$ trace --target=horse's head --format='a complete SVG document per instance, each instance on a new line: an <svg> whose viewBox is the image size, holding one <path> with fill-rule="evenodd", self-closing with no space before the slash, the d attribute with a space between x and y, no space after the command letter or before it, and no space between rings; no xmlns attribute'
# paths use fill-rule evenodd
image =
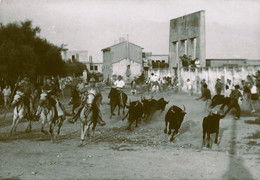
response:
<svg viewBox="0 0 260 180"><path fill-rule="evenodd" d="M23 94L24 95L21 91L17 91L11 104L13 106L20 102L22 98Z"/></svg>
<svg viewBox="0 0 260 180"><path fill-rule="evenodd" d="M91 93L90 92L87 96L86 104L87 103L89 105L93 104L95 97L95 95Z"/></svg>
<svg viewBox="0 0 260 180"><path fill-rule="evenodd" d="M40 93L40 97L39 104L41 105L45 102L47 101L48 97L48 92L46 91L42 91L41 95Z"/></svg>

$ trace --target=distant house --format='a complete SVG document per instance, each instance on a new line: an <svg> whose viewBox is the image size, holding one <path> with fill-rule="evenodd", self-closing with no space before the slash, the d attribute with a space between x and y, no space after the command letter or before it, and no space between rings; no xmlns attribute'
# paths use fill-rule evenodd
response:
<svg viewBox="0 0 260 180"><path fill-rule="evenodd" d="M123 41L119 43L106 48L102 49L103 53L103 75L105 79L110 78L114 75L122 75L125 80L129 80L136 76L137 76L141 75L142 71L142 50L143 48L128 41Z"/></svg>
<svg viewBox="0 0 260 180"><path fill-rule="evenodd" d="M88 60L88 51L72 51L64 50L66 51L62 51L62 59L65 61L72 60L83 62L87 62Z"/></svg>
<svg viewBox="0 0 260 180"><path fill-rule="evenodd" d="M102 73L103 65L103 63L101 62L87 62L83 64L86 64L87 68L88 69L90 73Z"/></svg>

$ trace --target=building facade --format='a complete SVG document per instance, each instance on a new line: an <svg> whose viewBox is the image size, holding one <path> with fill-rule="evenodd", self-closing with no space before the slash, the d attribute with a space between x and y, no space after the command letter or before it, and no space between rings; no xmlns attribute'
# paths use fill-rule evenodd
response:
<svg viewBox="0 0 260 180"><path fill-rule="evenodd" d="M62 51L62 57L64 61L72 60L83 62L87 62L89 61L88 56L88 51L71 51L65 50L67 51Z"/></svg>
<svg viewBox="0 0 260 180"><path fill-rule="evenodd" d="M142 50L143 48L128 41L124 41L109 47L102 49L103 53L103 75L105 79L110 78L114 75L121 75L126 80L130 80L137 76L141 75L142 71Z"/></svg>
<svg viewBox="0 0 260 180"><path fill-rule="evenodd" d="M182 67L182 63L180 61L180 56L183 56L185 54L193 59L194 59L198 58L201 67L205 67L205 61L206 53L205 48L206 44L205 35L205 11L200 11L190 14L174 19L173 18L170 22L170 26L169 49L169 62L170 68Z"/></svg>
<svg viewBox="0 0 260 180"><path fill-rule="evenodd" d="M223 67L234 68L244 66L247 64L247 59L206 59L206 67Z"/></svg>

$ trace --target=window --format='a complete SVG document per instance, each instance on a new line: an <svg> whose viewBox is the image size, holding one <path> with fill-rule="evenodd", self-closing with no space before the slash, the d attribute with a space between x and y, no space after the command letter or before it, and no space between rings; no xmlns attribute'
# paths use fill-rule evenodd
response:
<svg viewBox="0 0 260 180"><path fill-rule="evenodd" d="M95 66L95 70L98 70L98 66Z"/></svg>
<svg viewBox="0 0 260 180"><path fill-rule="evenodd" d="M93 70L93 67L94 66L90 65L90 70Z"/></svg>

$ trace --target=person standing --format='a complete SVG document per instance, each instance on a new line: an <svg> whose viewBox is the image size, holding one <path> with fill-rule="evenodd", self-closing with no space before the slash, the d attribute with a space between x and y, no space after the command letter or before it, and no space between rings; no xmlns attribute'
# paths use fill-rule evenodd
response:
<svg viewBox="0 0 260 180"><path fill-rule="evenodd" d="M8 106L10 102L11 89L9 85L6 85L2 92L2 93L4 97L4 106L7 110L8 108Z"/></svg>
<svg viewBox="0 0 260 180"><path fill-rule="evenodd" d="M122 93L123 91L121 90L125 87L125 83L121 75L119 75L118 78L117 82L116 80L114 84L116 88L120 93L120 103L123 107L123 102Z"/></svg>
<svg viewBox="0 0 260 180"><path fill-rule="evenodd" d="M187 80L187 89L190 97L192 94L194 93L192 92L193 90L192 84L189 78Z"/></svg>
<svg viewBox="0 0 260 180"><path fill-rule="evenodd" d="M229 97L231 93L231 90L227 84L225 87L225 92L224 96L227 97Z"/></svg>
<svg viewBox="0 0 260 180"><path fill-rule="evenodd" d="M256 81L255 81L252 86L251 89L251 104L250 102L252 110L251 112L254 113L256 112L255 107L258 103L259 106L258 101L258 94L256 85Z"/></svg>
<svg viewBox="0 0 260 180"><path fill-rule="evenodd" d="M131 92L134 96L136 93L136 77L134 77L134 78L131 82Z"/></svg>
<svg viewBox="0 0 260 180"><path fill-rule="evenodd" d="M235 89L233 90L232 91L230 95L231 100L228 106L228 108L225 113L220 117L223 118L224 118L229 111L234 107L237 111L235 119L238 120L240 117L240 107L238 103L238 99L241 98L242 100L242 95L240 91L239 90L240 86L239 88L239 85L235 85Z"/></svg>
<svg viewBox="0 0 260 180"><path fill-rule="evenodd" d="M223 86L223 85L220 79L218 78L216 83L215 86L215 90L217 95L221 95L222 90Z"/></svg>
<svg viewBox="0 0 260 180"><path fill-rule="evenodd" d="M196 100L203 99L205 101L205 105L204 108L205 112L209 112L209 108L211 103L211 93L207 86L206 82L204 85L203 83L203 88L204 88L202 96Z"/></svg>

